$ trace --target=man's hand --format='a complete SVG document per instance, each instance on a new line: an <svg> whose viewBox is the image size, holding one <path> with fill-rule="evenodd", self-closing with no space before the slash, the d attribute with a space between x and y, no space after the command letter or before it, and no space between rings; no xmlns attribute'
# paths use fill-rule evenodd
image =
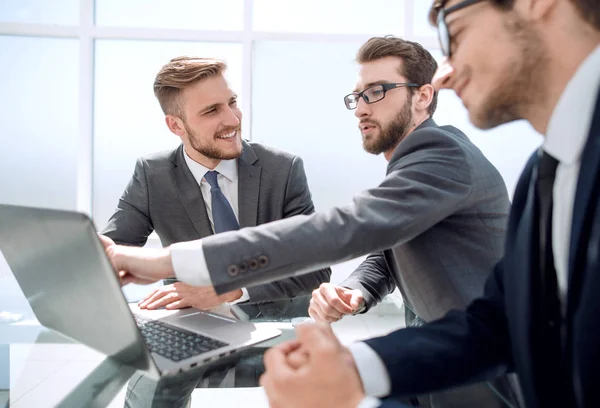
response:
<svg viewBox="0 0 600 408"><path fill-rule="evenodd" d="M361 291L357 289L350 289L329 283L322 283L319 288L313 290L308 313L315 321L330 323L338 321L345 315L353 313L361 307L364 303L364 298Z"/></svg>
<svg viewBox="0 0 600 408"><path fill-rule="evenodd" d="M280 345L267 351L264 358L266 371L260 379L260 383L264 388L272 408L328 408L332 407L349 408L355 408L365 396L361 380L352 357L348 350L341 345L328 325L320 324L303 324L296 329L297 340Z"/></svg>
<svg viewBox="0 0 600 408"><path fill-rule="evenodd" d="M146 284L152 283L156 281L174 276L169 248L153 249L117 245L109 238L103 235L99 235L100 240L104 246L106 253L119 277L122 286L129 283Z"/></svg>
<svg viewBox="0 0 600 408"><path fill-rule="evenodd" d="M194 286L181 282L176 283L164 286L157 289L144 298L138 305L142 309L156 309L164 306L167 309L178 309L188 307L192 307L204 310L213 308L223 303L235 301L243 295L240 289L217 296L213 286Z"/></svg>

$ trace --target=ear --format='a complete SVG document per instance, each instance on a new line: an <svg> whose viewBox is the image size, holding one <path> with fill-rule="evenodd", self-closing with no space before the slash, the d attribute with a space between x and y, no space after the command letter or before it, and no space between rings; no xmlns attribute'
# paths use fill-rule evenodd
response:
<svg viewBox="0 0 600 408"><path fill-rule="evenodd" d="M413 105L417 111L426 111L433 99L435 92L434 86L430 84L426 84L419 87L413 96Z"/></svg>
<svg viewBox="0 0 600 408"><path fill-rule="evenodd" d="M182 119L176 116L169 114L165 116L165 122L170 131L176 135L180 137L184 136L186 134Z"/></svg>
<svg viewBox="0 0 600 408"><path fill-rule="evenodd" d="M526 20L533 21L538 21L543 19L547 17L548 13L557 5L557 0L517 0L514 5L514 9L520 16Z"/></svg>

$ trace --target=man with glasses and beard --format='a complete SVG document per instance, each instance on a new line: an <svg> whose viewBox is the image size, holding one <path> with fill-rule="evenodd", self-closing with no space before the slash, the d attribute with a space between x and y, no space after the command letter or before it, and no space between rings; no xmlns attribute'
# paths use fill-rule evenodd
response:
<svg viewBox="0 0 600 408"><path fill-rule="evenodd" d="M192 240L301 214L311 214L314 209L302 162L299 157L261 144L244 141L241 136L241 113L237 104L237 96L230 87L224 75L227 67L224 61L210 58L178 57L163 66L154 81L154 92L165 115L165 121L170 131L181 139L182 144L174 150L152 154L138 159L134 173L105 229L102 234L123 245L144 246L151 232L155 230L164 247L180 241ZM286 319L305 316L311 291L329 279L331 272L328 267L312 273L248 288L241 288L218 295L211 286L195 287L183 282L168 282L145 297L138 305L143 309L194 307L205 310L224 304L236 304L249 318ZM201 379L189 378L176 384L167 385L137 374L130 382L126 406L186 406L189 396ZM217 386L222 378L222 373L208 378L208 386Z"/></svg>
<svg viewBox="0 0 600 408"><path fill-rule="evenodd" d="M316 320L335 321L344 314L365 312L398 286L407 305L421 320L430 321L441 317L453 308L464 309L471 300L482 294L486 275L502 254L509 202L505 185L498 171L462 132L452 126L438 126L432 118L437 105L437 95L431 83L437 64L432 56L419 44L393 37L371 38L356 55L361 70L355 90L344 98L347 109L354 110L365 150L373 154L382 154L389 163L386 176L378 186L358 194L351 204L306 216L290 218L258 227L211 236L196 242L173 244L166 253L165 261L145 263L144 256L155 252L121 247L105 241L116 267L130 273L123 277L123 282L164 278L174 275L192 284L205 284L210 279L218 292L226 292L241 286L248 286L294 275L366 254L372 253L342 286L326 285L314 293L309 312ZM512 395L506 380L502 379L493 384L480 384L432 396L431 402L438 406L501 407L503 397L511 401ZM378 360L378 356L361 343L352 350L366 360ZM373 387L375 395L385 390L385 383L374 376L366 388ZM237 271L253 261L259 267L242 274Z"/></svg>

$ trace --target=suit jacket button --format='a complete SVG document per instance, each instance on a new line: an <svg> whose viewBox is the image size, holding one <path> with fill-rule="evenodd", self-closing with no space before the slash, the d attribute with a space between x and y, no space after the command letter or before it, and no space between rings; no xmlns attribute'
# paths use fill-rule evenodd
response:
<svg viewBox="0 0 600 408"><path fill-rule="evenodd" d="M254 270L258 269L259 263L259 261L255 259L250 259L248 262L248 263L250 270Z"/></svg>
<svg viewBox="0 0 600 408"><path fill-rule="evenodd" d="M227 269L227 273L231 276L236 276L239 272L240 271L238 266L236 265L230 265Z"/></svg>
<svg viewBox="0 0 600 408"><path fill-rule="evenodd" d="M247 272L248 268L248 266L246 262L241 262L239 265L239 271L240 273L244 273Z"/></svg>
<svg viewBox="0 0 600 408"><path fill-rule="evenodd" d="M266 267L269 263L269 258L266 256L263 255L258 257L258 261L261 267Z"/></svg>

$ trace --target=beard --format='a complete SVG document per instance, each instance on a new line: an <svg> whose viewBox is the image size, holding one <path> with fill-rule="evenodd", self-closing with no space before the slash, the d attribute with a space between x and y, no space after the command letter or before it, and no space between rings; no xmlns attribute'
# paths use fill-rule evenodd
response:
<svg viewBox="0 0 600 408"><path fill-rule="evenodd" d="M412 117L411 104L412 96L409 91L403 107L386 127L381 126L379 122L372 120L363 121L362 123L366 122L376 126L380 131L378 135L371 134L363 137L363 148L366 152L377 155L388 151L395 148L406 135L412 123Z"/></svg>
<svg viewBox="0 0 600 408"><path fill-rule="evenodd" d="M508 68L492 90L471 117L471 121L480 129L489 129L516 120L523 119L528 111L545 99L546 92L543 84L546 83L543 79L548 60L548 54L538 34L521 19L516 17L508 20L503 24L511 33L515 45L518 49L517 57L507 63ZM471 73L467 70L467 76Z"/></svg>
<svg viewBox="0 0 600 408"><path fill-rule="evenodd" d="M241 130L241 126L233 127L228 127L223 129L214 135L212 140L208 141L204 141L189 127L185 121L183 121L184 127L188 135L189 143L194 150L200 154L210 159L225 160L237 159L242 154L242 149L241 138L239 134ZM225 150L217 146L215 140L218 136L227 134L233 131L237 131L239 133L235 136L241 140L237 143L236 148Z"/></svg>

